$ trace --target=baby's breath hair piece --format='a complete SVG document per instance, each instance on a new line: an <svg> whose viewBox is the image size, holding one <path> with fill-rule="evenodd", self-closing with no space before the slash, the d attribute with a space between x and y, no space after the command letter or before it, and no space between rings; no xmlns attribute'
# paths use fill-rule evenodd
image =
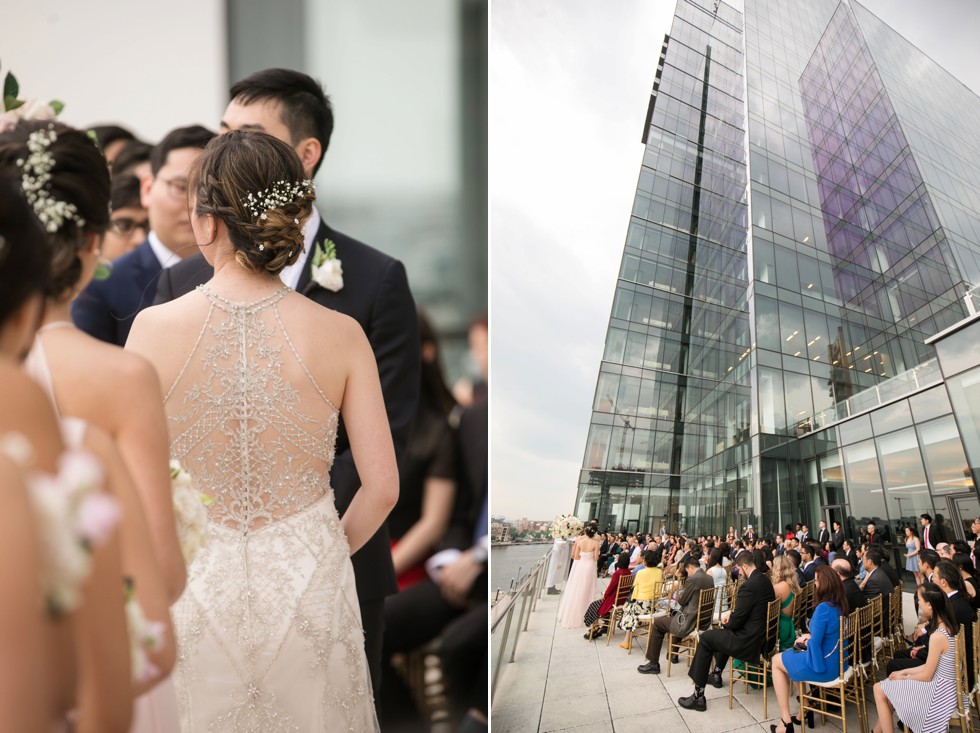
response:
<svg viewBox="0 0 980 733"><path fill-rule="evenodd" d="M26 159L18 159L17 164L22 170L22 186L26 199L30 203L39 219L49 233L57 232L65 221L73 220L80 229L86 224L74 204L56 199L50 194L51 171L54 166L54 159L48 148L58 139L53 124L30 133L27 143L29 153Z"/></svg>
<svg viewBox="0 0 980 733"><path fill-rule="evenodd" d="M266 221L268 212L292 202L301 194L307 194L315 192L315 185L310 178L297 182L278 181L269 188L264 190L249 194L242 200L242 204L247 208L253 219Z"/></svg>

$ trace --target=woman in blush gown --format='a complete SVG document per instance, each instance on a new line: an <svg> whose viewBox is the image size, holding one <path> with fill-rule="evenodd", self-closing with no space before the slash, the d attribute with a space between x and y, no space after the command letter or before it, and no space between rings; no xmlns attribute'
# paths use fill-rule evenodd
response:
<svg viewBox="0 0 980 733"><path fill-rule="evenodd" d="M304 245L303 224L313 208L314 191L293 148L265 133L234 131L212 139L190 174L191 220L197 242L215 272L210 282L178 299L140 312L126 345L155 364L164 386L172 458L180 461L196 489L210 497L208 539L190 567L186 589L173 610L179 655L175 678L182 733L229 731L248 733L339 730L356 732L378 730L350 555L364 545L380 526L398 498L397 468L374 355L363 331L353 319L310 301L282 284L278 273L298 259ZM363 485L340 520L329 477L341 415Z"/></svg>
<svg viewBox="0 0 980 733"><path fill-rule="evenodd" d="M572 551L573 566L561 597L558 612L558 622L562 627L571 629L583 627L585 611L595 598L596 586L596 563L599 541L595 538L596 530L592 525L586 525L584 532L574 543Z"/></svg>

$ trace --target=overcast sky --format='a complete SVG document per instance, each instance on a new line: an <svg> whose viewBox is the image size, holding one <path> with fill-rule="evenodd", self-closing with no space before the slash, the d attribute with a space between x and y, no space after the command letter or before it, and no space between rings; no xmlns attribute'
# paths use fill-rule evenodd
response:
<svg viewBox="0 0 980 733"><path fill-rule="evenodd" d="M643 149L640 137L663 37L669 30L675 0L623 0L604 4L591 0L492 0L491 9L490 108L492 380L491 433L491 513L498 517L548 519L559 513L572 511L604 339ZM980 91L980 2L973 0L867 0L862 3L972 89Z"/></svg>

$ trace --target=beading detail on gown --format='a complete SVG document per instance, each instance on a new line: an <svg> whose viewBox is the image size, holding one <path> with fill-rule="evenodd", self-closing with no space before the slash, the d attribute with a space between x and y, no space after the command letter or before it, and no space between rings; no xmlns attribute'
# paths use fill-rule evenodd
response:
<svg viewBox="0 0 980 733"><path fill-rule="evenodd" d="M195 345L166 396L172 456L188 471L196 488L214 499L209 510L209 539L188 570L187 588L173 610L179 653L175 679L183 733L199 731L247 731L378 730L348 545L335 506L328 478L334 455L339 414L304 364L281 319L278 303L291 291L285 288L254 303L232 303L202 285L199 290L211 304Z"/></svg>

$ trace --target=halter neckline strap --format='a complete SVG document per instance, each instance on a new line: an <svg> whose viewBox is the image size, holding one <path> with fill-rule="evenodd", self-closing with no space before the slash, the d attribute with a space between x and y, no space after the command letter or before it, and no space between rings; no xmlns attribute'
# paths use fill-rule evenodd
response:
<svg viewBox="0 0 980 733"><path fill-rule="evenodd" d="M216 293L206 284L196 286L212 303L222 309L237 312L244 312L255 313L273 305L283 298L291 290L288 286L284 286L271 294L255 300L246 302L230 300Z"/></svg>

